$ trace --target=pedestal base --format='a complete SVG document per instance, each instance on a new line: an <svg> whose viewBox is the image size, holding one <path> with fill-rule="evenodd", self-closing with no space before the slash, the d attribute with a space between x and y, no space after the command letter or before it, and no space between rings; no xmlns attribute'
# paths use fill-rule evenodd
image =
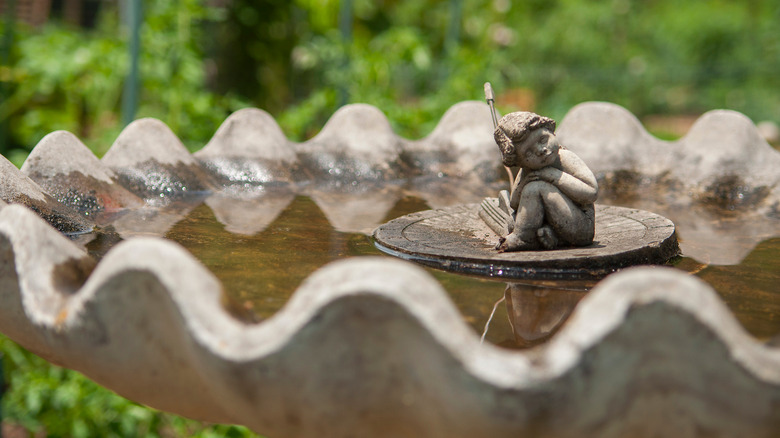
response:
<svg viewBox="0 0 780 438"><path fill-rule="evenodd" d="M510 278L599 278L623 267L647 264L662 264L680 254L673 223L669 219L647 211L613 206L596 205L595 239L592 245L551 250L498 253L494 248L500 236L479 216L482 210L500 211L497 198L489 198L482 202L489 204L481 208L479 204L461 205L409 214L391 221L377 228L373 234L376 246L386 253L436 268L475 275Z"/></svg>

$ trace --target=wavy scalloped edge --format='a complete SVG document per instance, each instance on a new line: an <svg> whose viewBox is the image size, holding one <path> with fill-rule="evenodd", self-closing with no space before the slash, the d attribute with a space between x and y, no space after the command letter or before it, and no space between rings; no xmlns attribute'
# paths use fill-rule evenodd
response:
<svg viewBox="0 0 780 438"><path fill-rule="evenodd" d="M315 137L299 144L288 140L270 113L252 108L240 110L228 117L205 147L191 155L165 123L155 119L139 119L128 126L100 161L74 135L58 131L45 137L35 148L21 170L26 177L4 178L0 191L6 201L14 201L8 193L25 193L32 198L41 196L38 184L64 206L49 202L59 212L72 206L87 215L69 228L87 231L94 223L105 225L115 217L102 218L96 212L138 208L137 194L152 206L164 206L191 195L205 197L211 192L235 198L258 198L258 191L282 186L292 193L305 194L323 200L348 194L360 197L377 189L372 184L407 177L404 193L424 198L432 208L479 200L498 176L499 155L492 140L492 124L486 104L467 100L450 107L431 134L417 141L396 136L382 111L366 104L348 105L338 110ZM606 181L628 173L638 175L634 185L641 186L646 178L661 180L676 191L675 204L723 204L759 219L780 218L780 176L774 171L780 164L780 154L764 141L749 118L733 111L715 110L702 115L686 136L675 142L662 141L650 135L632 113L611 103L589 102L574 107L561 122L558 132L562 142L584 159ZM339 232L367 232L379 225L377 221L355 224L355 218L338 202L320 205ZM723 252L711 262L722 264L738 263L756 242ZM729 230L724 236L761 234L760 240L778 233L778 226L770 224L760 233ZM456 187L437 187L437 178L448 175L465 180ZM374 216L381 220L393 204L385 199L373 199L373 206L388 205ZM250 233L258 231L254 226L227 224L233 231ZM655 204L638 207L655 210ZM404 196L399 189L394 199Z"/></svg>
<svg viewBox="0 0 780 438"><path fill-rule="evenodd" d="M492 127L487 106L482 102L466 101L454 105L444 114L431 134L419 140L408 140L394 133L386 116L378 108L365 104L351 104L338 109L316 136L302 143L290 142L270 114L257 108L242 109L229 116L204 148L191 155L167 125L156 119L138 119L124 129L102 160L109 168L126 169L148 160L163 164L183 164L187 166L230 158L251 159L291 167L304 155L342 153L367 166L385 166L400 159L402 153L425 152L430 156L439 155L426 164L457 161L461 175L486 162L499 165L499 157L492 140ZM780 155L761 136L753 122L741 113L725 110L710 111L701 116L687 134L678 141L666 142L649 134L639 120L625 108L607 102L588 102L575 106L561 121L558 133L566 145L576 151L597 171L632 170L651 176L670 171L683 182L697 184L727 173L774 186L779 180L774 169L780 162ZM692 167L683 164L697 164Z"/></svg>
<svg viewBox="0 0 780 438"><path fill-rule="evenodd" d="M337 183L336 190L344 190L349 182L384 181L421 175L448 175L491 182L498 177L499 155L492 140L492 126L487 105L480 102L468 101L456 104L445 113L432 133L420 140L408 140L394 133L385 115L377 108L364 104L348 105L339 109L316 136L302 143L290 142L270 114L254 108L240 110L228 117L205 147L191 155L171 130L161 120L139 119L126 127L97 166L95 156L74 136L65 139L63 133L52 133L37 145L22 169L45 187L63 186L62 178L73 172L85 173L102 181L110 179L149 201L160 202L182 191L197 192L222 190L226 184L258 185L300 183ZM673 178L697 197L710 196L713 191L739 191L741 195L729 200L776 215L780 209L780 176L774 171L780 164L780 154L761 138L756 126L741 113L722 110L710 111L699 118L686 136L675 142L662 141L649 134L633 114L618 105L600 102L587 102L574 107L561 122L558 132L562 142L581 156L600 175L623 171L654 177Z"/></svg>
<svg viewBox="0 0 780 438"><path fill-rule="evenodd" d="M187 197L227 191L239 197L257 196L251 187L286 185L296 191L307 190L313 178L321 182L315 185L331 192L339 192L360 182L361 188L372 181L385 181L423 173L444 174L467 177L476 169L486 179L496 178L496 153L490 139L489 116L486 105L478 102L462 102L455 105L444 114L436 130L425 139L410 141L395 135L382 111L369 105L359 104L345 106L337 111L318 135L306 142L294 143L287 139L272 116L260 109L243 109L229 116L204 148L193 154L189 153L173 132L161 121L148 118L134 121L123 130L101 161L74 135L62 130L49 134L35 147L22 167L21 175L14 167L14 178L4 178L0 187L0 194L5 201L14 202L17 191L37 200L46 191L58 202L49 201L53 208L69 211L76 216L71 228L87 231L95 224L108 224L115 216L100 217L101 212L113 213L119 209L138 209L140 196L150 207L163 207ZM462 143L464 132L483 141ZM431 154L419 158L420 144ZM371 225L361 224L359 230L371 229ZM235 190L236 186L243 187L248 194ZM0 165L13 166L2 158Z"/></svg>
<svg viewBox="0 0 780 438"><path fill-rule="evenodd" d="M653 177L671 178L689 190L695 190L694 196L703 196L729 182L746 197L753 192L762 192L768 199L745 206L753 208L773 207L776 212L780 196L780 176L776 171L780 163L780 153L762 138L758 129L750 119L739 112L727 110L712 110L699 117L686 135L675 141L663 141L649 134L639 120L625 108L607 102L586 102L573 107L563 119L557 132L561 142L574 151L598 174L622 171L628 171Z"/></svg>
<svg viewBox="0 0 780 438"><path fill-rule="evenodd" d="M122 395L157 408L204 420L243 424L271 436L516 436L523 433L538 436L625 436L633 433L665 435L705 430L725 436L776 433L780 411L780 351L759 343L747 335L708 285L674 269L636 268L606 278L582 301L565 327L547 344L530 351L514 352L479 343L439 284L421 268L396 260L369 257L331 263L309 277L280 312L259 325L245 325L231 318L220 305L221 287L217 279L180 246L161 239L132 239L113 248L82 283L90 268L83 251L22 206L4 206L0 211L0 267L4 280L0 285L0 331L48 360L80 371Z"/></svg>

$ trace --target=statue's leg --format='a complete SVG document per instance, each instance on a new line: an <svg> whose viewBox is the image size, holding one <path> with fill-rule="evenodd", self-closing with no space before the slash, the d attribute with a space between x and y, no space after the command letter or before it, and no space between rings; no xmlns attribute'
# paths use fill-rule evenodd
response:
<svg viewBox="0 0 780 438"><path fill-rule="evenodd" d="M554 185L543 181L534 181L524 186L520 199L514 229L498 246L499 251L517 251L541 249L552 249L560 244L587 245L592 242L594 229L594 219L591 208L589 213L581 208L566 196Z"/></svg>
<svg viewBox="0 0 780 438"><path fill-rule="evenodd" d="M589 245L593 241L595 226L595 220L594 211L592 206L584 208L576 204L555 186L549 185L541 193L545 211L545 222L551 229L561 244L567 244L579 246ZM545 231L543 226L539 232Z"/></svg>
<svg viewBox="0 0 780 438"><path fill-rule="evenodd" d="M537 235L537 231L544 223L545 215L544 194L554 187L550 184L545 182L536 181L526 184L523 188L520 198L516 214L514 226L512 230L499 244L497 248L500 252L509 251L518 251L539 249L540 245Z"/></svg>

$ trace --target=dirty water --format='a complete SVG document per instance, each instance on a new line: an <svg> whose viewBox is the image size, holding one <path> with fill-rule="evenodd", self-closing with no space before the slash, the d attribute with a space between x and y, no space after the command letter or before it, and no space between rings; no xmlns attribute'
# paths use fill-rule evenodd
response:
<svg viewBox="0 0 780 438"><path fill-rule="evenodd" d="M317 204L308 196L296 196L265 229L252 235L238 234L226 230L206 203L194 207L168 230L164 237L177 242L186 248L220 279L226 292L225 303L230 312L247 322L259 322L269 317L281 308L304 279L328 262L354 256L374 255L387 257L375 248L369 235L336 231ZM526 281L511 283L504 281L471 277L428 269L448 293L468 324L487 341L506 348L527 348L543 343L562 327L576 305L597 282L593 281ZM762 241L737 265L706 265L686 256L673 261L674 267L694 274L714 287L747 331L762 341L768 341L780 332L780 237ZM430 208L424 200L411 196L401 197L387 214L385 221L410 213Z"/></svg>

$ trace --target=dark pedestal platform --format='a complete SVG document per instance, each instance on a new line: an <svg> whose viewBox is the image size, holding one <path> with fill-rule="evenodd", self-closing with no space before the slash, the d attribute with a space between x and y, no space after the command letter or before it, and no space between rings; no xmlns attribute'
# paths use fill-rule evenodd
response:
<svg viewBox="0 0 780 438"><path fill-rule="evenodd" d="M510 278L600 278L620 268L636 265L661 264L680 254L673 223L669 219L647 211L613 206L596 205L595 243L586 247L576 247L547 250L498 253L494 248L500 236L479 216L481 210L485 211L498 206L497 199L487 198L482 207L478 204L461 205L410 214L393 220L377 228L373 234L376 246L386 253L431 267L473 275Z"/></svg>

